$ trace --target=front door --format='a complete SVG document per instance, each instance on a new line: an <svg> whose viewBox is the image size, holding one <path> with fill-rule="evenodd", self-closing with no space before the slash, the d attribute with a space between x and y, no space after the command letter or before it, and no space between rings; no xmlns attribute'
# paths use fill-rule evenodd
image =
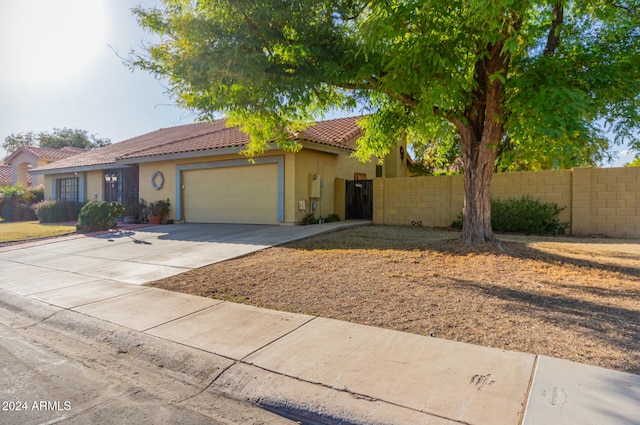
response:
<svg viewBox="0 0 640 425"><path fill-rule="evenodd" d="M104 200L108 202L116 201L124 205L130 204L137 204L139 195L139 177L138 166L136 165L131 167L114 169L107 170L104 175Z"/></svg>

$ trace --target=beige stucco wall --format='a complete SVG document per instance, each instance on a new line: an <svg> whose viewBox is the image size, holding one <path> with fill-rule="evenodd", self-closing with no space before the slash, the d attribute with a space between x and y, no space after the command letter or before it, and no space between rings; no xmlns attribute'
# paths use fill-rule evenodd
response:
<svg viewBox="0 0 640 425"><path fill-rule="evenodd" d="M44 175L43 177L42 175L44 182L44 199L47 200L51 200L52 198L52 190L54 182L54 176L52 175Z"/></svg>
<svg viewBox="0 0 640 425"><path fill-rule="evenodd" d="M601 169L579 169L555 171L507 173L494 174L492 181L492 197L500 199L517 198L527 195L545 202L554 202L565 208L560 215L560 221L571 223L571 235L603 234L613 237L640 237L640 167ZM463 175L401 178L379 178L374 180L374 224L410 225L412 221L421 221L423 226L448 227L463 209Z"/></svg>
<svg viewBox="0 0 640 425"><path fill-rule="evenodd" d="M17 184L20 183L23 187L27 187L27 175L30 169L49 164L51 161L43 160L28 152L22 151L10 162L13 168L13 184ZM43 175L33 175L31 178L31 186L38 186L45 183L45 179Z"/></svg>
<svg viewBox="0 0 640 425"><path fill-rule="evenodd" d="M320 176L321 182L320 197L315 200L317 207L315 211L316 217L337 213L344 219L344 211L336 211L334 207L334 182L336 178L353 179L354 172L365 173L369 179L375 176L375 162L361 163L357 160L346 155L303 149L296 153L275 150L264 155L284 157L284 223L292 224L300 222L305 214L309 212L311 204L308 191L308 184L309 174L316 174ZM168 198L172 204L170 218L176 217L175 208L177 204L176 199L176 165L193 164L221 161L243 159L241 155L231 154L227 155L163 161L146 162L139 165L139 185L140 197L148 202ZM163 172L165 179L163 187L159 190L155 190L151 184L151 178L156 171ZM300 200L305 200L306 210L302 211L297 207Z"/></svg>
<svg viewBox="0 0 640 425"><path fill-rule="evenodd" d="M314 200L318 206L314 212L316 217L326 217L331 214L336 213L344 220L344 203L336 205L335 190L336 179L343 179L338 180L338 184L344 184L344 180L353 180L355 172L365 174L372 179L375 175L375 162L362 163L356 159L349 156L303 149L295 155L295 221L299 222L308 213L312 211L311 206ZM311 200L309 195L309 174L316 174L320 176L321 185L319 198ZM306 205L306 211L299 211L298 206L298 201L304 201Z"/></svg>
<svg viewBox="0 0 640 425"><path fill-rule="evenodd" d="M140 198L144 199L147 203L159 200L170 199L171 207L169 218L176 218L176 208L178 204L176 198L176 169L177 165L206 163L231 160L246 159L242 156L237 154L228 154L230 155L211 156L192 158L188 158L166 161L158 161L141 163L139 166L139 190ZM156 171L160 171L164 176L164 185L158 190L154 189L151 182L153 176ZM265 154L265 156L282 156L284 152L278 151ZM287 186L286 160L285 163L285 189ZM286 207L285 209L285 223L287 220ZM248 158L246 164L250 165ZM285 191L285 202L286 200L286 189Z"/></svg>
<svg viewBox="0 0 640 425"><path fill-rule="evenodd" d="M32 184L33 186L37 186L45 183L45 180L43 175L33 175L32 178ZM46 165L52 162L53 161L39 160L38 159L36 167L37 166L38 167Z"/></svg>
<svg viewBox="0 0 640 425"><path fill-rule="evenodd" d="M395 177L408 177L411 175L407 161L408 156L406 138L404 138L396 142L396 145L390 149L390 153L383 159L383 176L388 178Z"/></svg>
<svg viewBox="0 0 640 425"><path fill-rule="evenodd" d="M298 208L296 194L296 153L290 152L286 152L284 155L284 212L284 223L292 224L296 222L298 215Z"/></svg>
<svg viewBox="0 0 640 425"><path fill-rule="evenodd" d="M90 171L85 173L86 183L86 189L85 200L94 200L94 194L96 194L95 199L100 200L104 200L104 175L103 171L96 170L98 171Z"/></svg>
<svg viewBox="0 0 640 425"><path fill-rule="evenodd" d="M163 200L169 199L171 204L170 212L168 218L172 218L176 217L175 209L177 204L175 194L175 188L176 180L175 178L176 166L180 161L158 161L160 162L141 163L139 166L139 197L148 203ZM158 190L154 189L151 182L153 174L159 170L164 176L164 185Z"/></svg>

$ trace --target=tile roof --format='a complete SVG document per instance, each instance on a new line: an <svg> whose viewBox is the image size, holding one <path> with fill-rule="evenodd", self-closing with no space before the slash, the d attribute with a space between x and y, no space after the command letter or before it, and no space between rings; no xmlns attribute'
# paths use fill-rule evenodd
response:
<svg viewBox="0 0 640 425"><path fill-rule="evenodd" d="M191 124L162 129L101 148L89 151L37 168L38 171L53 170L71 168L94 167L104 165L114 164L119 160L129 160L140 158L191 152L207 151L225 148L245 146L249 141L249 137L236 127L226 127L226 120L222 119L211 122ZM319 122L298 134L297 139L301 141L307 141L349 151L354 150L347 144L361 135L361 131L357 124L358 117L351 117L324 121Z"/></svg>
<svg viewBox="0 0 640 425"><path fill-rule="evenodd" d="M13 171L11 166L4 165L0 165L0 186L6 185L10 185L12 184L13 176Z"/></svg>
<svg viewBox="0 0 640 425"><path fill-rule="evenodd" d="M356 122L363 117L350 117L319 122L303 131L300 138L314 142L339 147L347 147L347 144L361 135L361 130Z"/></svg>
<svg viewBox="0 0 640 425"><path fill-rule="evenodd" d="M0 165L0 186L11 185L13 184L13 167L9 165ZM32 176L27 172L25 184L28 187L32 185Z"/></svg>
<svg viewBox="0 0 640 425"><path fill-rule="evenodd" d="M27 151L28 152L39 158L45 159L58 160L64 159L87 151L83 149L71 147L66 147L59 149L46 148L27 146L22 146L10 154L6 159L8 163L21 152Z"/></svg>

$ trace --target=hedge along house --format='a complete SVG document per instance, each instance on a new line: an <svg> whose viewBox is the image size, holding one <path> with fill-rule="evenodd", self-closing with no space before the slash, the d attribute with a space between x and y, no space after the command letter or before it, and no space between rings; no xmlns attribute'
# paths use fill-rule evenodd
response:
<svg viewBox="0 0 640 425"><path fill-rule="evenodd" d="M249 141L248 136L235 127L227 127L225 120L187 125L163 129L81 154L32 170L32 175L44 175L46 199L84 201L94 199L126 203L142 198L149 202L169 198L172 204L170 218L184 222L207 223L293 224L301 222L304 216L312 212L318 217L335 213L344 219L344 181L358 178L408 176L404 143L399 143L382 165L371 162L363 164L350 156L362 131L357 124L358 116L319 122L295 136L303 148L297 152L287 152L275 146L251 162L241 153Z"/></svg>

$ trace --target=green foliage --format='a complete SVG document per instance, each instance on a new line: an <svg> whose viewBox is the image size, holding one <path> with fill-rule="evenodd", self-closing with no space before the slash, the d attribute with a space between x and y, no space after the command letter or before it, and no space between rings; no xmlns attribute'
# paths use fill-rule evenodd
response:
<svg viewBox="0 0 640 425"><path fill-rule="evenodd" d="M76 227L79 232L87 232L110 229L116 227L116 219L124 213L124 207L119 202L109 202L93 200L88 202L83 206L79 215Z"/></svg>
<svg viewBox="0 0 640 425"><path fill-rule="evenodd" d="M633 161L630 162L625 164L624 166L627 167L639 167L640 165L640 157L638 156L636 156Z"/></svg>
<svg viewBox="0 0 640 425"><path fill-rule="evenodd" d="M249 151L260 154L272 139L286 145L291 142L283 130L299 128L332 108L347 108L359 105L376 116L365 124L369 135L366 143L361 143L362 157L383 156L399 130L423 127L425 121L463 118L480 82L475 67L493 46L502 46L502 53L510 58L509 69L490 75L488 81L506 84L505 125L514 144L540 144L525 157L531 159L547 148L547 158L559 158L560 164L582 159L584 144L594 147L601 155L608 147L600 144L603 133L598 120L616 133L617 141L637 142L638 114L638 12L638 1L604 2L572 2L562 5L563 19L555 24L553 4L546 1L524 2L478 0L460 3L439 0L371 2L352 0L283 2L278 0L197 2L165 0L163 8L134 10L140 24L161 38L143 54L133 54L131 65L170 79L170 89L183 106L194 109L205 120L223 112L229 115L254 137ZM560 37L555 46L548 46L549 33ZM399 121L389 122L391 115L409 115Z"/></svg>
<svg viewBox="0 0 640 425"><path fill-rule="evenodd" d="M153 202L149 202L147 209L148 216L159 216L164 217L168 215L170 210L170 201L168 198L165 200L160 200ZM140 202L146 204L146 200L145 202L143 198Z"/></svg>
<svg viewBox="0 0 640 425"><path fill-rule="evenodd" d="M77 221L80 213L84 204L83 202L65 201L43 201L34 205L35 212L40 223L52 223L73 221Z"/></svg>
<svg viewBox="0 0 640 425"><path fill-rule="evenodd" d="M488 177L479 170L545 169L598 163L607 159L610 144L627 143L640 150L640 52L638 0L550 2L546 0L519 2L510 0L453 2L441 0L336 1L226 0L215 1L164 0L161 8L133 10L140 24L159 38L141 53L132 52L130 66L147 70L169 83L169 89L181 106L193 110L204 121L224 113L252 137L246 154L262 154L272 141L290 150L300 148L288 136L334 108L368 114L360 123L366 131L358 141L357 157L363 161L386 156L400 137L416 142L416 153L424 146L423 158L437 158L434 168L455 149L452 137L434 136L436 127L445 122L459 134L461 160L467 173L482 177L473 196L467 196L466 205L488 202ZM486 223L486 217L478 217L474 222Z"/></svg>
<svg viewBox="0 0 640 425"><path fill-rule="evenodd" d="M22 186L19 182L17 185L0 187L0 207L7 203L13 202L14 203L18 203L26 205L30 205L35 199L35 195L28 189L22 187Z"/></svg>
<svg viewBox="0 0 640 425"><path fill-rule="evenodd" d="M0 216L6 221L31 221L36 219L34 211L30 207L36 197L29 189L25 189L19 184L12 186L5 186L0 188Z"/></svg>
<svg viewBox="0 0 640 425"><path fill-rule="evenodd" d="M27 189L32 193L33 197L32 203L36 203L40 202L44 200L44 185L41 185L37 186L33 186Z"/></svg>
<svg viewBox="0 0 640 425"><path fill-rule="evenodd" d="M561 223L559 220L559 214L565 208L559 208L556 203L544 203L539 200L524 195L521 199L514 199L500 200L494 199L491 201L492 217L492 226L495 231L504 232L512 232L541 235L546 234L559 235L564 234L569 225L568 223ZM461 229L463 224L463 216L461 213L451 226Z"/></svg>
<svg viewBox="0 0 640 425"><path fill-rule="evenodd" d="M65 147L73 147L85 149L93 149L106 146L111 144L110 140L106 138L100 138L93 134L89 134L86 130L65 128L54 128L53 133L42 132L38 134L39 147L59 149Z"/></svg>
<svg viewBox="0 0 640 425"><path fill-rule="evenodd" d="M318 223L318 219L316 218L314 212L306 214L303 218L302 217L301 223L306 225L311 224L316 224Z"/></svg>
<svg viewBox="0 0 640 425"><path fill-rule="evenodd" d="M22 204L9 202L4 205L0 210L0 215L4 220L8 222L17 221L32 221L36 219L35 212L29 206Z"/></svg>
<svg viewBox="0 0 640 425"><path fill-rule="evenodd" d="M461 173L463 168L460 156L460 138L455 129L451 124L445 121L439 121L431 126L424 128L420 131L415 130L410 134L408 139L413 159L413 163L411 169L412 174L417 175L431 175L454 174Z"/></svg>
<svg viewBox="0 0 640 425"><path fill-rule="evenodd" d="M54 128L53 132L41 132L36 135L32 132L13 134L6 137L2 147L8 152L12 152L22 146L38 146L44 148L48 148L59 149L65 147L72 147L84 149L93 149L109 145L112 142L107 138L101 138L94 134L89 134L86 130L65 128Z"/></svg>
<svg viewBox="0 0 640 425"><path fill-rule="evenodd" d="M333 214L329 214L325 219L325 222L329 223L332 222L336 222L340 221L340 218L338 214L332 213Z"/></svg>
<svg viewBox="0 0 640 425"><path fill-rule="evenodd" d="M26 146L37 146L37 140L35 135L32 131L27 133L12 134L6 137L2 145L2 147L6 152L10 153L16 150L21 147Z"/></svg>

